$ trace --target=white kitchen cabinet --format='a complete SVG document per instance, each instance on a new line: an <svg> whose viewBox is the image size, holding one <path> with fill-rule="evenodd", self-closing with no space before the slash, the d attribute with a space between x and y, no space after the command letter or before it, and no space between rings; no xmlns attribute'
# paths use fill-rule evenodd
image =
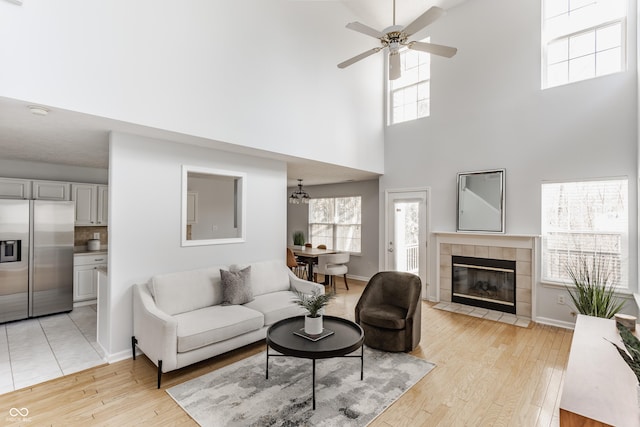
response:
<svg viewBox="0 0 640 427"><path fill-rule="evenodd" d="M75 226L106 226L108 223L108 186L92 184L71 184L72 199L76 204Z"/></svg>
<svg viewBox="0 0 640 427"><path fill-rule="evenodd" d="M31 181L22 179L0 178L0 198L25 199L31 199Z"/></svg>
<svg viewBox="0 0 640 427"><path fill-rule="evenodd" d="M97 299L97 289L99 273L99 268L106 268L107 264L107 255L103 253L99 254L94 254L88 253L86 254L76 254L74 257L74 280L73 284L74 290L74 303L91 300Z"/></svg>
<svg viewBox="0 0 640 427"><path fill-rule="evenodd" d="M108 186L104 185L98 185L97 192L98 195L97 200L97 225L108 225L108 196L109 198Z"/></svg>
<svg viewBox="0 0 640 427"><path fill-rule="evenodd" d="M70 183L55 181L32 181L32 198L38 200L46 200L67 201L71 200L70 189L72 188Z"/></svg>

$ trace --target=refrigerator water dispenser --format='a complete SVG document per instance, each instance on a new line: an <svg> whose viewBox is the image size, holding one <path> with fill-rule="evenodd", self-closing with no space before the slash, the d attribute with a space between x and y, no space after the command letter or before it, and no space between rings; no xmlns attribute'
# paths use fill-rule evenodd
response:
<svg viewBox="0 0 640 427"><path fill-rule="evenodd" d="M21 261L21 240L7 240L3 241L0 241L0 263L17 262Z"/></svg>

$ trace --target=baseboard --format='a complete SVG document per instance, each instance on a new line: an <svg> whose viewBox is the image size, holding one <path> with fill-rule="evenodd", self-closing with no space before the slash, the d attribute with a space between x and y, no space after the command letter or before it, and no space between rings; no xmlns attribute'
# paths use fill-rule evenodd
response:
<svg viewBox="0 0 640 427"><path fill-rule="evenodd" d="M347 279L352 279L360 281L368 282L370 279L370 277L359 276L347 274Z"/></svg>
<svg viewBox="0 0 640 427"><path fill-rule="evenodd" d="M133 358L132 357L132 353L131 349L127 349L116 353L110 354L109 353L106 357L107 362L110 364L124 360ZM136 349L136 356L137 356L143 353Z"/></svg>
<svg viewBox="0 0 640 427"><path fill-rule="evenodd" d="M98 300L94 299L93 300L89 300L85 301L74 302L73 305L74 308L84 306L92 305L96 305Z"/></svg>
<svg viewBox="0 0 640 427"><path fill-rule="evenodd" d="M554 319L547 318L541 317L536 317L535 322L536 323L567 329L573 330L575 326L575 324L570 322L561 321Z"/></svg>

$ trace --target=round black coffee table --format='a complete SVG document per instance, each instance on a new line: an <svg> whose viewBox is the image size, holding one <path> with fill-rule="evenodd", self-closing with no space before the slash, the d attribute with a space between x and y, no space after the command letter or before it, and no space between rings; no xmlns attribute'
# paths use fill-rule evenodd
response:
<svg viewBox="0 0 640 427"><path fill-rule="evenodd" d="M266 342L267 346L266 379L268 379L269 371L269 357L282 356L290 356L309 359L313 360L312 379L313 408L315 411L315 369L316 359L322 359L336 357L359 357L361 361L361 381L363 377L363 352L364 332L359 325L349 320L332 316L323 316L323 328L327 331L332 331L332 334L316 341L299 335L304 329L304 315L281 320L272 325L267 331ZM360 355L348 355L359 348L361 349ZM270 348L281 354L269 353Z"/></svg>

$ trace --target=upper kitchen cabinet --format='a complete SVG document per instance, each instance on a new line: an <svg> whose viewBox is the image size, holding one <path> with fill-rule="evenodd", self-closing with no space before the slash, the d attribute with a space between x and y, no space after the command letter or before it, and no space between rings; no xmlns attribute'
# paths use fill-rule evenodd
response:
<svg viewBox="0 0 640 427"><path fill-rule="evenodd" d="M76 203L75 226L104 226L108 225L108 186L92 184L71 184L71 191L72 199Z"/></svg>
<svg viewBox="0 0 640 427"><path fill-rule="evenodd" d="M98 192L97 207L97 221L98 225L108 225L108 196L109 198L108 186L102 185L98 185L97 194Z"/></svg>
<svg viewBox="0 0 640 427"><path fill-rule="evenodd" d="M70 183L54 181L32 181L32 199L43 200L68 201L72 199L70 193L71 185Z"/></svg>
<svg viewBox="0 0 640 427"><path fill-rule="evenodd" d="M31 199L31 180L4 178L0 178L0 198L23 199Z"/></svg>

